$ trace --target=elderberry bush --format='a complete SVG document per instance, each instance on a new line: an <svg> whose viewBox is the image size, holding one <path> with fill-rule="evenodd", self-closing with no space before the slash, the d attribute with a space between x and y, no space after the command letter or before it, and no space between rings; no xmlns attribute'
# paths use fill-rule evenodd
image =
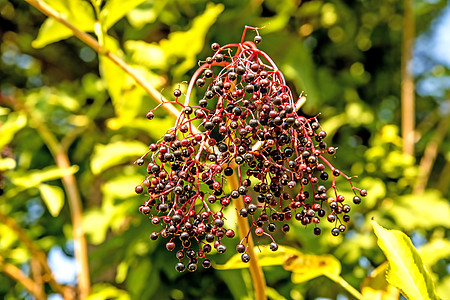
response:
<svg viewBox="0 0 450 300"><path fill-rule="evenodd" d="M160 140L149 145L149 151L136 161L137 165L146 166L148 175L135 189L137 194L145 194L147 199L138 209L160 228L151 234L149 239L167 238L166 247L168 251L176 251L177 262L176 271L195 271L200 261L204 268L209 268L212 262L206 256L213 250L223 254L228 248L221 242L226 238L233 238L235 233L226 222L223 211L232 201L243 201L246 206L239 211L239 217L249 219L250 231L235 248L241 254L242 261L247 262L252 258L247 252L249 235L253 232L257 236L267 235L273 240L269 248L275 252L279 247L271 235L279 227L284 233L290 230L289 222L299 222L303 225L311 227L315 235L321 235L320 221L324 218L334 226L330 233L335 236L345 231L349 216L350 206L336 187L336 178L341 175L348 181L354 193L353 203L359 204L368 191L353 186L351 178L333 166L329 160L337 150L325 142L327 134L316 117L308 118L298 113L299 103L305 102L303 96L295 101L283 75L269 56L256 47L262 40L256 28L246 27L240 43L224 45L212 44L213 55L208 57L192 77L185 96L178 88L173 92L175 100L167 102L180 106L181 111L175 123ZM238 176L239 187L231 191L226 184L230 176ZM244 40L248 28L257 32L253 42ZM203 96L196 104L192 103L191 95L194 88ZM154 116L153 109L146 116L151 120Z"/></svg>

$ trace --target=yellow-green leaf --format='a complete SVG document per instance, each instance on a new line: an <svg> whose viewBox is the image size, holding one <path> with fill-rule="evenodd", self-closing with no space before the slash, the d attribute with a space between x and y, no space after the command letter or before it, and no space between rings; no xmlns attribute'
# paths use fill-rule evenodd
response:
<svg viewBox="0 0 450 300"><path fill-rule="evenodd" d="M126 15L126 14L137 6L146 0L129 0L125 1L121 0L108 0L102 10L100 14L102 23L105 28L108 29L113 26L116 22Z"/></svg>
<svg viewBox="0 0 450 300"><path fill-rule="evenodd" d="M98 283L98 284L93 285L92 290L87 299L90 300L103 300L108 299L123 300L127 300L131 299L127 291L119 289L114 286L104 283Z"/></svg>
<svg viewBox="0 0 450 300"><path fill-rule="evenodd" d="M395 300L399 300L399 291L394 287L387 282L385 275L388 264L387 261L379 266L368 275L363 281L361 285L361 293L364 297L364 299L372 299Z"/></svg>
<svg viewBox="0 0 450 300"><path fill-rule="evenodd" d="M6 157L8 158L0 158L0 171L11 170L15 168L16 166L16 161L12 158Z"/></svg>
<svg viewBox="0 0 450 300"><path fill-rule="evenodd" d="M411 300L420 299L440 299L436 294L434 284L428 272L425 267L419 254L412 244L408 236L397 230L387 230L372 220L374 231L378 239L378 244L387 258L389 263L386 275L387 281L392 285L398 288L404 296Z"/></svg>
<svg viewBox="0 0 450 300"><path fill-rule="evenodd" d="M419 228L428 229L438 226L444 226L450 229L450 207L448 204L448 200L443 198L439 191L433 190L429 190L419 195L411 194L400 197L395 201L393 206L388 208L386 211L401 227L407 230L411 230ZM427 205L421 205L425 201Z"/></svg>
<svg viewBox="0 0 450 300"><path fill-rule="evenodd" d="M430 267L434 265L438 260L443 259L450 257L450 241L443 239L435 239L424 245L419 249L420 254L423 259L425 266Z"/></svg>
<svg viewBox="0 0 450 300"><path fill-rule="evenodd" d="M63 1L57 0L46 0L47 4L55 10L65 19L79 29L86 32L92 32L94 29L94 24L95 22L93 10L88 1L72 0ZM48 17L41 27L37 38L32 42L32 46L36 48L40 48L52 43L65 39L73 35L72 31L57 21Z"/></svg>
<svg viewBox="0 0 450 300"><path fill-rule="evenodd" d="M334 256L330 255L311 255L301 254L299 255L294 255L290 257L286 260L284 264L284 268L293 272L291 277L292 283L300 283L314 278L323 275L333 278L339 275L341 271L341 264Z"/></svg>
<svg viewBox="0 0 450 300"><path fill-rule="evenodd" d="M124 46L127 52L131 57L132 61L141 63L149 68L156 69L161 69L166 67L167 61L167 57L165 52L160 46L155 43L152 44L141 41L130 40L126 42Z"/></svg>
<svg viewBox="0 0 450 300"><path fill-rule="evenodd" d="M68 168L61 168L54 166L47 167L41 170L33 170L27 171L26 175L21 176L16 174L10 178L14 185L23 187L28 188L36 187L43 182L58 179L64 176L76 173L80 167L74 165Z"/></svg>
<svg viewBox="0 0 450 300"><path fill-rule="evenodd" d="M330 255L321 256L304 254L296 249L288 246L279 246L279 249L275 252L271 251L268 245L255 248L255 254L259 265L263 267L269 266L282 265L285 269L293 272L292 276L292 280L294 283L298 283L323 275L334 277L340 274L341 266L338 260L334 257ZM241 254L235 254L223 265L214 265L215 269L224 270L248 268L250 264L242 262L241 258Z"/></svg>
<svg viewBox="0 0 450 300"><path fill-rule="evenodd" d="M181 63L177 63L173 69L173 73L176 78L180 78L189 70L197 64L197 55L203 50L205 37L208 30L216 20L218 16L224 9L224 5L219 3L219 4L208 3L204 12L204 13L198 16L193 20L191 28L187 31L178 31L170 33L168 39L161 40L160 44L161 48L166 55L184 59Z"/></svg>
<svg viewBox="0 0 450 300"><path fill-rule="evenodd" d="M23 128L26 124L27 123L27 119L24 113L21 113L13 112L8 114L8 118L0 127L0 149L11 142L17 132Z"/></svg>
<svg viewBox="0 0 450 300"><path fill-rule="evenodd" d="M99 174L105 170L113 166L123 163L127 161L131 158L135 159L148 151L148 146L138 141L120 141L105 145L97 144L94 149L94 153L92 157L90 166L93 173L95 175Z"/></svg>
<svg viewBox="0 0 450 300"><path fill-rule="evenodd" d="M57 217L59 214L64 204L64 202L65 196L63 191L60 187L46 184L40 184L38 187L41 194L42 198L48 209L50 213L53 217Z"/></svg>

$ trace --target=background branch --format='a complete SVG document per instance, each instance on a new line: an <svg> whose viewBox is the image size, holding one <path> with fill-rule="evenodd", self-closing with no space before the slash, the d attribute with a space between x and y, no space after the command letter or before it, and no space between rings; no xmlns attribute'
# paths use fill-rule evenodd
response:
<svg viewBox="0 0 450 300"><path fill-rule="evenodd" d="M38 300L43 299L47 299L41 288L38 284L29 277L21 270L15 266L11 264L5 262L3 257L0 255L0 270L2 271L11 278L18 282L23 286Z"/></svg>
<svg viewBox="0 0 450 300"><path fill-rule="evenodd" d="M402 50L401 75L402 73L401 94L401 111L402 115L401 120L401 129L403 141L403 152L410 155L414 155L415 133L414 134L415 118L415 86L411 68L412 54L414 43L415 22L413 12L413 5L411 0L404 0L404 18Z"/></svg>
<svg viewBox="0 0 450 300"><path fill-rule="evenodd" d="M87 246L82 223L82 203L74 174L72 174L62 176L62 181L70 208L73 228L74 248L75 256L78 266L79 271L78 276L78 281L79 295L80 299L85 299L89 295L90 287L90 280L88 262ZM2 100L11 104L15 110L21 110L25 112L29 118L30 122L39 134L48 148L59 168L69 168L71 165L66 151L46 125L35 117L27 108L26 106L11 97L6 97L2 96ZM27 238L25 234L21 234L20 228L12 219L0 214L0 219L7 224L17 232L20 238L30 250L33 253L40 253L34 246L32 242ZM47 264L45 254L39 254L42 266L51 274L51 271ZM64 289L60 289L54 280L55 290L63 294L65 293Z"/></svg>
<svg viewBox="0 0 450 300"><path fill-rule="evenodd" d="M422 158L419 165L419 170L417 180L414 187L414 194L422 194L426 187L435 161L438 153L439 147L446 135L448 130L448 117L444 117L440 122L430 141L428 143L426 147Z"/></svg>
<svg viewBox="0 0 450 300"><path fill-rule="evenodd" d="M64 296L64 299L73 299L74 297L72 289L66 286L60 284L56 281L47 261L47 257L45 253L41 250L36 247L33 242L25 233L15 221L15 220L5 215L0 212L0 221L6 225L16 233L19 239L25 246L30 252L33 258L38 261L42 269L43 280L49 283L52 288L55 292L59 293Z"/></svg>

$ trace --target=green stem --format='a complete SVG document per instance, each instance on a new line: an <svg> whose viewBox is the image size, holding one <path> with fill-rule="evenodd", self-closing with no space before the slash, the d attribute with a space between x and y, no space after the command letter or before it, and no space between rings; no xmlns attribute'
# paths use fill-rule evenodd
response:
<svg viewBox="0 0 450 300"><path fill-rule="evenodd" d="M346 290L354 297L359 300L361 300L363 299L363 295L346 281L345 279L338 275L328 274L324 274L324 275L338 284Z"/></svg>

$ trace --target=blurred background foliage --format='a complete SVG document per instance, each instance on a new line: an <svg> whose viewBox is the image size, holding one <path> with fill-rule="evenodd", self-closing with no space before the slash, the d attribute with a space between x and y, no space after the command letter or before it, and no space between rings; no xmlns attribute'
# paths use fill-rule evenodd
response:
<svg viewBox="0 0 450 300"><path fill-rule="evenodd" d="M449 8L446 0L413 1L417 31L413 65L416 84L416 140L414 156L404 155L399 131L401 114L400 101L403 12L402 1L385 0L319 1L274 0L228 1L135 0L129 1L108 0L96 7L95 2L46 0L50 5L81 30L97 35L102 46L120 56L170 99L174 88L179 87L184 91L199 62L212 53L209 46L213 42L225 43L239 42L244 25L263 27L261 49L270 55L284 73L295 95L306 94L308 100L301 110L305 115L318 116L329 135L328 142L339 147L335 162L336 167L358 177L355 182L370 192L361 205L352 208L349 232L336 238L327 233L317 237L297 223L288 234L276 234L277 241L309 254L332 254L340 261L344 278L358 289L368 274L386 260L378 246L369 221L374 218L386 227L406 232L420 251L442 298L450 295L449 198L450 167L449 110L449 61L430 54L438 22ZM83 206L83 227L87 236L93 299L242 299L249 296L250 278L247 270L200 270L192 274L179 274L174 271L175 257L166 251L162 241L149 242L152 224L136 210L144 199L135 195L134 187L145 175L132 162L146 150L149 143L160 138L175 120L160 109L151 123L145 119L146 112L156 106L156 102L123 71L77 39L64 26L45 16L25 2L0 0L0 135L0 213L13 219L38 248L44 251L58 282L65 284L76 284L73 237L70 209L60 178L68 174L75 174ZM351 297L340 287L323 276L301 283L291 281L291 273L279 266L264 268L271 298L304 299ZM0 221L0 257L16 267L33 277L31 253L11 227ZM0 272L0 299L31 298L30 294L17 282ZM72 167L62 169L57 166L50 150L48 134L66 150ZM213 257L220 264L224 263L234 254L229 251L224 255ZM46 284L45 291L53 300L60 297ZM268 240L260 237L255 243L268 244ZM101 29L95 28L95 19L101 20ZM228 218L236 217L231 207Z"/></svg>

